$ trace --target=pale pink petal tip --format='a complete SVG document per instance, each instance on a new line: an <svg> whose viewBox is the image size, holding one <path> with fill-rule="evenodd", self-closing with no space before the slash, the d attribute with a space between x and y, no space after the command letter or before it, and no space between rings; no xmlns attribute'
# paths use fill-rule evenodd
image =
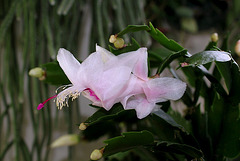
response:
<svg viewBox="0 0 240 161"><path fill-rule="evenodd" d="M44 106L44 104L42 103L40 103L37 108L37 110L41 110Z"/></svg>

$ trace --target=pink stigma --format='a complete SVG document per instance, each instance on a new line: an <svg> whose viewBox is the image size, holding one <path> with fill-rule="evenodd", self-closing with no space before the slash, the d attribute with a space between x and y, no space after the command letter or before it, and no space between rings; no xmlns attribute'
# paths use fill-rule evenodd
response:
<svg viewBox="0 0 240 161"><path fill-rule="evenodd" d="M50 100L58 96L56 95L55 95L51 97L46 100L42 103L39 104L37 108L37 110L41 110L44 106L44 104L48 102Z"/></svg>
<svg viewBox="0 0 240 161"><path fill-rule="evenodd" d="M85 89L85 90L89 91L90 95L91 96L97 98L95 99L99 101L100 100L94 92L95 91L93 91L89 88Z"/></svg>

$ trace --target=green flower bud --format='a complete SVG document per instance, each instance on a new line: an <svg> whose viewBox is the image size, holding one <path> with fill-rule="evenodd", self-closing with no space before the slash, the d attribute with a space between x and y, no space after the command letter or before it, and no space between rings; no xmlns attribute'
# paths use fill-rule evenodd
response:
<svg viewBox="0 0 240 161"><path fill-rule="evenodd" d="M238 40L235 46L235 50L236 54L240 57L240 40Z"/></svg>
<svg viewBox="0 0 240 161"><path fill-rule="evenodd" d="M66 134L68 135L64 135L55 140L50 146L52 148L54 148L64 146L70 146L78 144L80 142L80 138L79 135L75 134Z"/></svg>
<svg viewBox="0 0 240 161"><path fill-rule="evenodd" d="M97 160L101 159L103 155L102 156L103 152L104 151L97 149L96 149L91 153L90 158L92 160Z"/></svg>
<svg viewBox="0 0 240 161"><path fill-rule="evenodd" d="M109 39L109 42L112 43L116 42L117 39L115 35L111 35Z"/></svg>
<svg viewBox="0 0 240 161"><path fill-rule="evenodd" d="M119 49L124 47L124 40L121 38L117 37L115 43L114 41L114 46Z"/></svg>
<svg viewBox="0 0 240 161"><path fill-rule="evenodd" d="M42 68L38 67L34 68L29 71L29 74L30 76L40 78L44 76L45 72Z"/></svg>
<svg viewBox="0 0 240 161"><path fill-rule="evenodd" d="M217 42L218 40L218 33L213 33L211 36L211 41L213 42Z"/></svg>

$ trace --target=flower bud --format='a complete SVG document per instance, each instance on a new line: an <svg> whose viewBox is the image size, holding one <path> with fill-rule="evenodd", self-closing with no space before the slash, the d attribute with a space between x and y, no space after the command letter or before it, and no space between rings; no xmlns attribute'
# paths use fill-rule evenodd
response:
<svg viewBox="0 0 240 161"><path fill-rule="evenodd" d="M79 126L79 129L83 131L88 127L83 123L82 122Z"/></svg>
<svg viewBox="0 0 240 161"><path fill-rule="evenodd" d="M235 50L236 54L240 57L240 40L238 40L235 46Z"/></svg>
<svg viewBox="0 0 240 161"><path fill-rule="evenodd" d="M189 66L189 63L185 62L181 63L180 62L181 67Z"/></svg>
<svg viewBox="0 0 240 161"><path fill-rule="evenodd" d="M54 148L64 146L71 146L76 144L80 142L80 137L76 134L69 134L62 136L55 140L50 146L52 148Z"/></svg>
<svg viewBox="0 0 240 161"><path fill-rule="evenodd" d="M101 159L103 155L102 156L103 152L104 151L97 149L96 149L91 153L90 158L92 160L97 160Z"/></svg>
<svg viewBox="0 0 240 161"><path fill-rule="evenodd" d="M213 33L211 36L211 41L213 42L217 42L218 40L218 33Z"/></svg>
<svg viewBox="0 0 240 161"><path fill-rule="evenodd" d="M109 42L112 43L116 42L117 39L115 35L111 35L109 39Z"/></svg>
<svg viewBox="0 0 240 161"><path fill-rule="evenodd" d="M114 41L114 46L118 49L125 47L124 46L124 40L121 38L117 37L115 43Z"/></svg>
<svg viewBox="0 0 240 161"><path fill-rule="evenodd" d="M34 68L29 71L29 74L30 76L39 78L43 77L45 72L42 68L38 67Z"/></svg>

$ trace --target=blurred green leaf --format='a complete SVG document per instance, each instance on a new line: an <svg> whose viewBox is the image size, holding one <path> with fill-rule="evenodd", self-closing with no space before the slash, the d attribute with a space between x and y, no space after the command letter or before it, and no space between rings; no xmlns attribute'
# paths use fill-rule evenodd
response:
<svg viewBox="0 0 240 161"><path fill-rule="evenodd" d="M46 80L45 78L44 82L49 83L55 85L71 84L71 82L70 82L65 74L57 62L55 61L56 62L52 62L41 65L41 66L46 72Z"/></svg>
<svg viewBox="0 0 240 161"><path fill-rule="evenodd" d="M162 32L157 29L155 29L153 25L150 23L149 22L149 27L146 25L130 25L126 28L117 34L119 36L123 36L125 34L132 32L142 31L144 30L148 32L152 38L153 38L162 45L166 48L173 51L177 52L183 50L184 48L178 44L178 43L173 40L167 38Z"/></svg>
<svg viewBox="0 0 240 161"><path fill-rule="evenodd" d="M124 110L121 104L119 103L117 104L116 104L110 109L112 110L107 111L103 108L101 108L91 116L84 122L87 126L89 126L93 125L102 121L110 120L111 119L115 119L121 116L123 116L126 118L124 119L132 118L136 118L136 115L135 110Z"/></svg>
<svg viewBox="0 0 240 161"><path fill-rule="evenodd" d="M191 17L189 18L188 16L187 18L185 17L183 18L181 18L181 25L182 29L188 32L192 33L196 33L198 30L198 28L197 23L195 19Z"/></svg>
<svg viewBox="0 0 240 161"><path fill-rule="evenodd" d="M235 106L230 103L226 103L225 101L224 111L224 115L221 128L219 142L217 149L217 153L221 155L221 154L227 157L232 158L233 158L240 154L240 129L239 110L239 105L235 105Z"/></svg>
<svg viewBox="0 0 240 161"><path fill-rule="evenodd" d="M215 94L215 95L213 103L210 110L208 112L208 130L210 137L211 135L212 141L213 149L216 149L217 145L218 145L219 137L221 134L222 123L224 115L224 110L225 106L224 103L224 99L221 97L216 93Z"/></svg>
<svg viewBox="0 0 240 161"><path fill-rule="evenodd" d="M0 43L2 43L2 42L7 30L11 24L15 15L15 14L17 10L17 8L21 1L17 0L13 1L12 1L10 9L9 8L8 12L4 18L4 20L2 21L0 21L1 22L0 25Z"/></svg>
<svg viewBox="0 0 240 161"><path fill-rule="evenodd" d="M179 68L183 71L184 74L187 78L187 80L191 86L195 87L195 83L197 78L197 76L200 76L196 74L196 70L190 66L187 66L183 68Z"/></svg>
<svg viewBox="0 0 240 161"><path fill-rule="evenodd" d="M9 141L7 145L6 144L0 155L0 160L3 160L8 151L8 149L9 151L12 146L13 144L14 146L14 141Z"/></svg>
<svg viewBox="0 0 240 161"><path fill-rule="evenodd" d="M149 22L149 26L151 30L147 32L153 37L153 38L166 48L173 51L177 52L183 50L184 48L178 44L178 43L173 40L167 38L162 32L157 29L155 29L153 25L150 23Z"/></svg>
<svg viewBox="0 0 240 161"><path fill-rule="evenodd" d="M229 93L230 101L231 103L236 105L240 103L240 98L239 100L240 96L240 74L239 67L236 62L233 62L232 65L231 69L231 73L232 85Z"/></svg>
<svg viewBox="0 0 240 161"><path fill-rule="evenodd" d="M124 152L119 152L115 154L109 156L108 159L108 160L113 161L122 161L127 158L130 154L130 151L126 151Z"/></svg>
<svg viewBox="0 0 240 161"><path fill-rule="evenodd" d="M195 54L187 59L186 60L187 63L189 63L189 65L201 65L216 61L219 62L224 62L229 61L231 60L231 56L230 58L229 53L222 51L205 51Z"/></svg>
<svg viewBox="0 0 240 161"><path fill-rule="evenodd" d="M157 71L157 74L160 74L172 61L187 54L187 50L182 50L178 52L168 56L169 57L165 58L159 67Z"/></svg>
<svg viewBox="0 0 240 161"><path fill-rule="evenodd" d="M155 149L163 151L176 153L178 154L182 154L186 156L193 158L191 159L195 158L199 158L203 157L203 154L201 150L197 149L194 147L184 144L175 143L166 141L159 141L161 142L157 142L157 148Z"/></svg>
<svg viewBox="0 0 240 161"><path fill-rule="evenodd" d="M118 33L117 36L121 37L127 33L133 32L144 31L142 30L148 31L151 29L146 25L128 25L125 29Z"/></svg>
<svg viewBox="0 0 240 161"><path fill-rule="evenodd" d="M210 41L207 46L206 45L205 51L214 50L215 50L217 46L217 42Z"/></svg>
<svg viewBox="0 0 240 161"><path fill-rule="evenodd" d="M154 59L159 60L161 61L166 58L170 55L174 54L173 53L173 52L165 48L150 48L152 49L148 50L149 56L151 58L156 58Z"/></svg>
<svg viewBox="0 0 240 161"><path fill-rule="evenodd" d="M140 146L149 145L153 144L154 140L152 133L149 132L149 131L143 130L145 131L137 132L130 132L122 133L122 136L120 136L103 141L108 145L105 146L103 156L106 156L117 153L117 152L121 152L129 150Z"/></svg>
<svg viewBox="0 0 240 161"><path fill-rule="evenodd" d="M181 17L189 17L187 18L192 17L193 17L194 13L192 9L187 7L178 7L176 10L177 15Z"/></svg>
<svg viewBox="0 0 240 161"><path fill-rule="evenodd" d="M149 118L151 122L151 129L148 130L150 130L155 134L157 135L159 140L161 140L173 142L178 143L182 143L196 147L199 147L199 145L194 137L188 132L186 130L183 126L179 124L169 115L160 109L160 110L153 112L153 114ZM181 121L178 123L182 123Z"/></svg>
<svg viewBox="0 0 240 161"><path fill-rule="evenodd" d="M229 62L216 62L216 65L219 71L219 72L224 79L224 82L228 90L229 91L231 87L232 81L231 74L231 70L232 62L228 61Z"/></svg>
<svg viewBox="0 0 240 161"><path fill-rule="evenodd" d="M111 136L116 133L116 127L118 126L114 125L117 123L110 121L106 120L106 121L99 122L95 124L92 126L87 127L84 131L82 131L84 141L85 140L90 141L98 139L103 136L109 134Z"/></svg>
<svg viewBox="0 0 240 161"><path fill-rule="evenodd" d="M164 110L162 111L167 112L169 110L170 106L170 101L164 101L166 102L161 102L156 104L161 106L161 110Z"/></svg>
<svg viewBox="0 0 240 161"><path fill-rule="evenodd" d="M184 127L175 122L175 120L170 116L162 110L160 109L157 111L153 112L153 115L157 115L156 116L162 119L174 127L176 127L182 130L183 131L185 131Z"/></svg>
<svg viewBox="0 0 240 161"><path fill-rule="evenodd" d="M219 80L216 79L213 75L208 72L210 71L207 71L205 67L201 65L197 66L197 69L201 71L204 75L205 76L206 76L208 80L212 83L212 85L219 94L224 97L227 97L228 94L227 93L221 84Z"/></svg>
<svg viewBox="0 0 240 161"><path fill-rule="evenodd" d="M192 130L191 131L192 126L191 128L191 123L190 121L185 119L184 116L182 116L179 112L175 111L171 108L170 108L167 113L168 114L174 119L175 122L184 127L184 129L190 133Z"/></svg>

